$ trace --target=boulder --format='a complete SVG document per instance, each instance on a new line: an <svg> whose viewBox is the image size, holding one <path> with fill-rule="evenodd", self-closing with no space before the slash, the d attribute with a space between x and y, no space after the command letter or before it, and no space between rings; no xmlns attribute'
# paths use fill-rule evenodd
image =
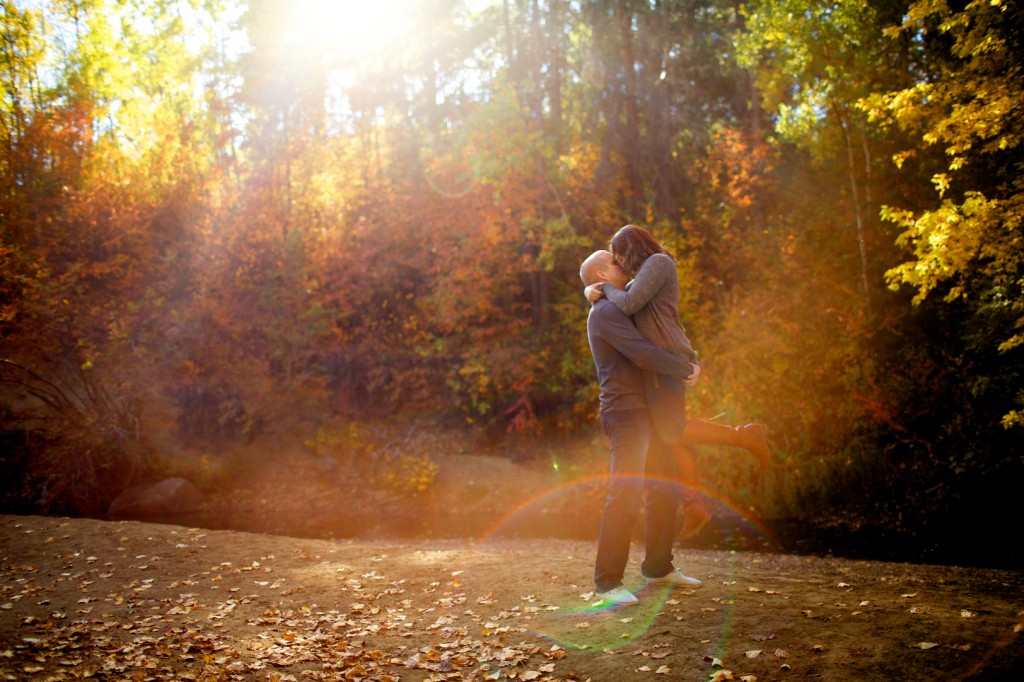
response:
<svg viewBox="0 0 1024 682"><path fill-rule="evenodd" d="M182 514L198 510L203 500L203 495L193 483L183 478L176 477L165 479L150 485L135 486L127 489L114 499L108 510L108 515L112 518L132 518L154 516Z"/></svg>

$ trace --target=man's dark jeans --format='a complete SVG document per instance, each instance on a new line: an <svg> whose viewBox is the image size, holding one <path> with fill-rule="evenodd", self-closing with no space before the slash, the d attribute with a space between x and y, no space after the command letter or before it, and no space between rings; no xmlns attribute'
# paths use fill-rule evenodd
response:
<svg viewBox="0 0 1024 682"><path fill-rule="evenodd" d="M603 592L621 585L628 558L633 527L642 504L645 510L645 558L640 570L646 577L659 577L672 572L672 545L674 540L676 513L681 500L679 486L675 482L675 468L670 447L661 442L654 434L648 410L642 409L603 413L602 418L604 429L610 440L611 460L609 485L600 530L595 571L595 583L598 591Z"/></svg>

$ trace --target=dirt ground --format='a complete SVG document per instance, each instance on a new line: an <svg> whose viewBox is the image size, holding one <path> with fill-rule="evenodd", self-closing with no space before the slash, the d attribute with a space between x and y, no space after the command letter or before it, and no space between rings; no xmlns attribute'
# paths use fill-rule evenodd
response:
<svg viewBox="0 0 1024 682"><path fill-rule="evenodd" d="M392 541L317 540L126 521L0 515L0 677L12 680L559 680L1020 680L1024 674L1024 582L1021 573L741 552L679 550L676 564L704 581L703 587L675 590L641 584L636 548L626 578L641 599L638 605L611 609L599 604L591 591L592 541L491 539Z"/></svg>

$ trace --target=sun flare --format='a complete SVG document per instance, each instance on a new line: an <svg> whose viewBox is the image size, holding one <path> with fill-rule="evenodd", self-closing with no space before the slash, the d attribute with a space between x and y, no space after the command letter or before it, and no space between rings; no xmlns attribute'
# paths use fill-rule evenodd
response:
<svg viewBox="0 0 1024 682"><path fill-rule="evenodd" d="M286 31L293 40L303 45L316 44L347 53L383 49L399 41L410 25L409 9L407 0L292 0L289 7Z"/></svg>

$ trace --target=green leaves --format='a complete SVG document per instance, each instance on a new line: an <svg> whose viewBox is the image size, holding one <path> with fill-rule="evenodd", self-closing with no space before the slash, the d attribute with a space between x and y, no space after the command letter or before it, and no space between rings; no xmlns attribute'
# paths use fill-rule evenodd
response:
<svg viewBox="0 0 1024 682"><path fill-rule="evenodd" d="M971 2L960 12L939 1L913 3L900 29L891 34L898 39L913 38L922 59L936 54L940 46L950 45L950 53L928 61L932 72L918 75L909 87L863 101L863 107L883 125L900 125L912 139L941 149L946 170L932 175L939 202L927 201L902 209L885 209L883 217L902 226L899 243L908 249L910 260L888 271L887 278L893 289L905 283L916 290L915 302L919 304L933 291L942 290L944 302L966 301L978 322L996 331L987 343L1004 354L1024 344L1024 241L1020 236L1024 214L1024 184L1018 179L1023 168L1020 152L1024 123L1019 103L1024 97L1019 56L1022 47L1017 24L1021 12L1016 2ZM1018 422L1012 409L1001 420L1006 427ZM915 152L909 150L896 157L899 164Z"/></svg>

